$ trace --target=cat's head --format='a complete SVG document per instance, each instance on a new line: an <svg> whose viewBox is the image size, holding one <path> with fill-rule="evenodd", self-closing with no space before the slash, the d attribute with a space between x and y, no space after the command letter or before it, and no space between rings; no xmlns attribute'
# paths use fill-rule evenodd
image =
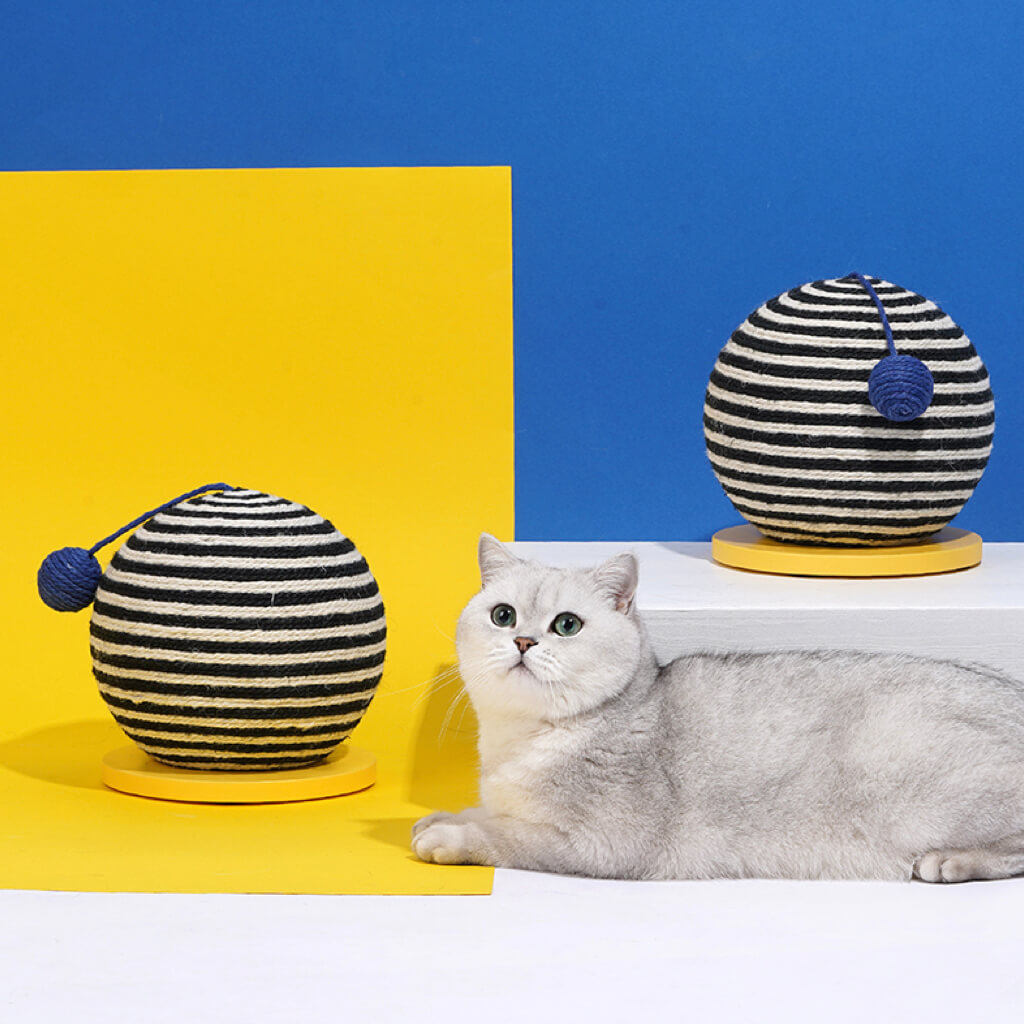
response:
<svg viewBox="0 0 1024 1024"><path fill-rule="evenodd" d="M480 539L479 554L482 588L470 601L459 618L456 640L461 674L478 713L494 712L557 720L590 710L621 691L630 682L646 652L646 636L634 609L638 565L633 554L619 554L594 569L557 569L517 558L496 539L485 533Z"/></svg>

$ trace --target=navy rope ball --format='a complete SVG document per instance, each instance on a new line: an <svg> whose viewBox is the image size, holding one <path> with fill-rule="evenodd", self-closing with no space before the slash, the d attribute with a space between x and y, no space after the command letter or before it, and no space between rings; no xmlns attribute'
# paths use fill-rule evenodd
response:
<svg viewBox="0 0 1024 1024"><path fill-rule="evenodd" d="M94 555L81 547L66 547L50 553L42 563L37 574L38 591L43 601L50 607L58 611L78 611L86 607L93 601L102 572L101 567Z"/></svg>
<svg viewBox="0 0 1024 1024"><path fill-rule="evenodd" d="M876 410L887 419L894 422L908 422L917 418L930 406L934 393L934 380L927 366L915 356L897 354L888 356L878 362L869 376L868 387L869 400Z"/></svg>

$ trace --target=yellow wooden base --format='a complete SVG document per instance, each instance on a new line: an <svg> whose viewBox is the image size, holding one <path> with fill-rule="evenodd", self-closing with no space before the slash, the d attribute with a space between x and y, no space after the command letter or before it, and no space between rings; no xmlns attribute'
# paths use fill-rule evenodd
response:
<svg viewBox="0 0 1024 1024"><path fill-rule="evenodd" d="M982 558L982 539L976 533L947 527L925 541L894 547L826 547L785 543L766 537L751 524L719 530L712 538L712 557L720 564L734 568L785 575L844 577L885 577L935 574L970 568L980 563Z"/></svg>
<svg viewBox="0 0 1024 1024"><path fill-rule="evenodd" d="M124 793L167 800L201 803L271 803L303 801L352 793L372 786L376 778L376 758L372 753L343 744L323 762L312 767L294 770L255 772L221 772L175 768L155 761L133 744L112 750L102 758L102 780L109 787Z"/></svg>

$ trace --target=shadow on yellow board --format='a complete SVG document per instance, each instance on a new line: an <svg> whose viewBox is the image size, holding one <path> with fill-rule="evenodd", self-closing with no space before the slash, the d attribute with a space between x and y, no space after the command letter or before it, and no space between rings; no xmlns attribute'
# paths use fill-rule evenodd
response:
<svg viewBox="0 0 1024 1024"><path fill-rule="evenodd" d="M481 529L513 538L513 435L510 171L501 167L0 173L0 275L3 478L0 610L6 656L0 722L0 886L11 888L214 892L477 893L490 891L491 871L420 864L408 851L409 828L426 810L467 805L474 797L473 720L450 677L455 619L476 586L475 545ZM60 615L44 607L35 592L35 572L44 554L63 545L89 546L141 512L211 479L271 492L308 505L356 541L380 584L388 615L388 652L381 689L352 740L378 756L377 786L352 796L279 805L197 805L125 796L101 785L100 757L125 741L94 690L88 646L88 612Z"/></svg>

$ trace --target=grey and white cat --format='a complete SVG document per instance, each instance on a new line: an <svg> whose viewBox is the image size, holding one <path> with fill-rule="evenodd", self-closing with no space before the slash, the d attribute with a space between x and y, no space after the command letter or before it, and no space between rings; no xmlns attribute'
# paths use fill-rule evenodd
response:
<svg viewBox="0 0 1024 1024"><path fill-rule="evenodd" d="M659 668L634 607L637 561L624 553L591 570L554 569L519 559L487 534L478 548L483 587L459 617L457 640L460 670L479 720L480 806L458 814L436 813L416 823L412 849L426 862L486 864L601 877L646 879L779 878L922 879L933 883L1005 877L1024 872L1024 686L988 670L909 656L844 653L692 654Z"/></svg>

